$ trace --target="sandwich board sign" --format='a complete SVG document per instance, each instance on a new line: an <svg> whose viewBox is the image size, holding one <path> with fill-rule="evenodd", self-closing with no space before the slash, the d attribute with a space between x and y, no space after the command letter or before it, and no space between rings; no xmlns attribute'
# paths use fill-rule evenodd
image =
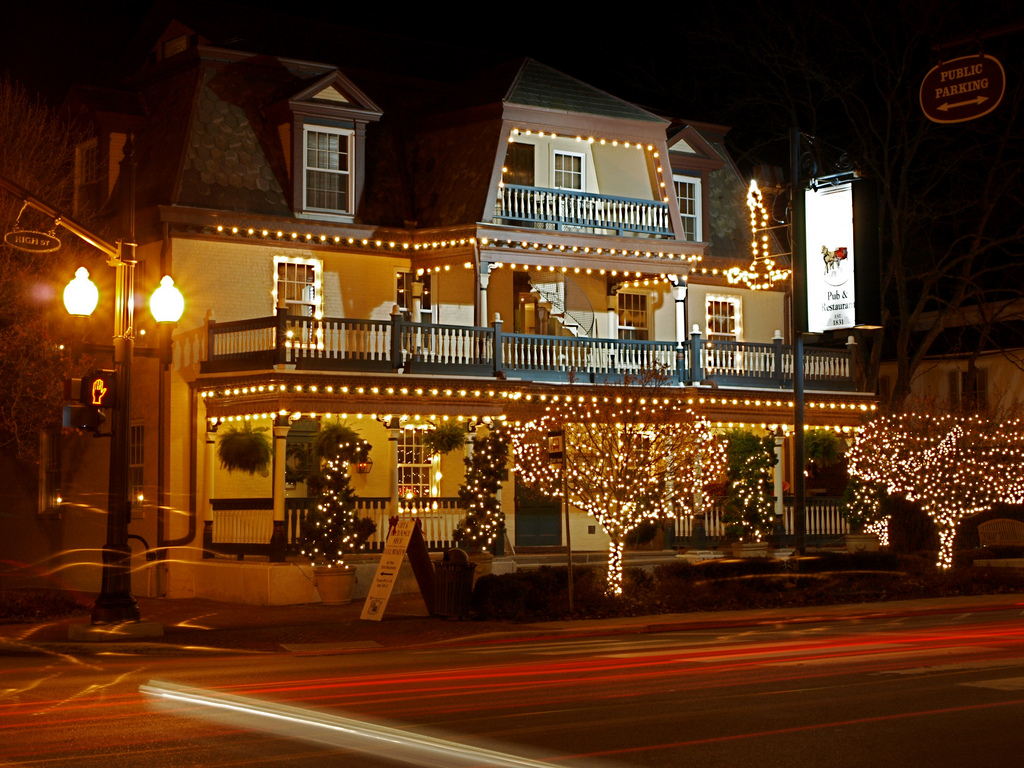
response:
<svg viewBox="0 0 1024 768"><path fill-rule="evenodd" d="M380 621L383 617L386 607L398 578L403 561L407 554L420 590L428 609L433 610L434 598L433 568L418 519L407 518L395 521L389 530L389 534L360 616L361 619Z"/></svg>

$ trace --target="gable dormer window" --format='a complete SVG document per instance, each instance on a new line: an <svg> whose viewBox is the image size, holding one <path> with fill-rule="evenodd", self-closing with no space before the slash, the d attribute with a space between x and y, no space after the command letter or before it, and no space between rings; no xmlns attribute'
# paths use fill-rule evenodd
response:
<svg viewBox="0 0 1024 768"><path fill-rule="evenodd" d="M353 131L323 126L304 126L304 210L344 214L352 213L352 183L351 164Z"/></svg>

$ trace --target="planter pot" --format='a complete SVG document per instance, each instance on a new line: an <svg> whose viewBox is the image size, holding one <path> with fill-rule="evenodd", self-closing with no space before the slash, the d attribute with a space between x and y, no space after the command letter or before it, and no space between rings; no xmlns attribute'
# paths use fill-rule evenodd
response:
<svg viewBox="0 0 1024 768"><path fill-rule="evenodd" d="M740 558L769 557L769 546L768 542L745 542L743 543L735 543L730 546L730 552L733 557Z"/></svg>
<svg viewBox="0 0 1024 768"><path fill-rule="evenodd" d="M324 605L344 605L352 602L352 596L356 575L356 569L347 566L339 568L314 568L316 586L320 596L320 602Z"/></svg>
<svg viewBox="0 0 1024 768"><path fill-rule="evenodd" d="M851 553L879 551L880 547L879 535L872 533L849 533L844 536L847 552Z"/></svg>

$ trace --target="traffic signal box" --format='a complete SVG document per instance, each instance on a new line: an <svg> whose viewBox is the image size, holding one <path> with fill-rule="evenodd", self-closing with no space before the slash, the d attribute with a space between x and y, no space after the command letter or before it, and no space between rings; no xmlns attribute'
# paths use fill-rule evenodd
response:
<svg viewBox="0 0 1024 768"><path fill-rule="evenodd" d="M114 370L95 370L82 377L65 380L65 399L76 401L80 404L65 405L63 415L63 426L90 430L97 433L100 427L106 420L106 409L116 408L117 396Z"/></svg>

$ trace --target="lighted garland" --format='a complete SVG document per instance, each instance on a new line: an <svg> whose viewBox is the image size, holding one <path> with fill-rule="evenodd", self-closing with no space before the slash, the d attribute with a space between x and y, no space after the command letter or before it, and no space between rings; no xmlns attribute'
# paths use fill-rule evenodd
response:
<svg viewBox="0 0 1024 768"><path fill-rule="evenodd" d="M986 417L905 413L881 418L871 423L859 434L849 455L849 472L863 480L883 484L890 495L903 495L909 501L916 501L938 527L940 542L938 565L945 568L952 564L952 545L957 522L989 509L996 503L1024 503L1024 424L1019 420L998 421Z"/></svg>
<svg viewBox="0 0 1024 768"><path fill-rule="evenodd" d="M747 196L747 205L750 211L750 227L753 238L751 242L752 258L749 268L745 270L735 267L724 271L729 283L733 284L744 282L751 290L766 290L772 288L778 282L788 280L792 273L791 269L775 267L775 262L770 254L769 219L768 211L763 203L763 196L755 181L751 181Z"/></svg>
<svg viewBox="0 0 1024 768"><path fill-rule="evenodd" d="M687 408L673 408L657 397L642 396L657 393L657 385L641 383L635 390L642 395L628 400L621 397L568 398L547 407L545 415L531 422L508 426L515 452L516 470L523 480L549 496L562 496L563 481L571 504L596 519L610 538L607 587L609 594L621 594L623 545L627 535L645 521L674 517L682 513L705 512L709 500L703 486L716 481L724 468L723 446L712 436L710 425ZM551 466L547 451L548 434L559 429L563 434L564 455L561 467Z"/></svg>

